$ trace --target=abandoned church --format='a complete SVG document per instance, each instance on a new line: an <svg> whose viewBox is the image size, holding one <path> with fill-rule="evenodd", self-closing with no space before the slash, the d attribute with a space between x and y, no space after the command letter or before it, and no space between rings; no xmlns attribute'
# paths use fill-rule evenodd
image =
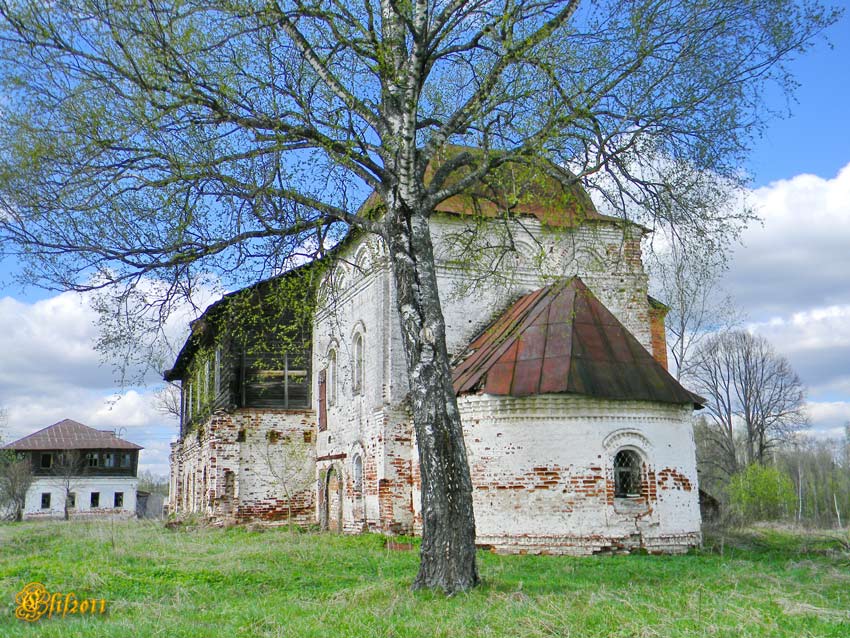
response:
<svg viewBox="0 0 850 638"><path fill-rule="evenodd" d="M665 307L650 297L640 247L646 228L599 213L583 189L547 184L513 198L508 216L498 194L450 198L432 215L431 224L447 338L471 474L478 545L504 552L588 554L641 548L655 552L683 552L701 541L692 411L702 402L666 372ZM335 531L416 534L421 528L418 457L407 399L406 365L389 263L380 237L352 232L325 259L223 297L193 323L191 334L165 378L181 385L181 432L171 451L170 508L177 515L197 513L214 521L287 520Z"/></svg>

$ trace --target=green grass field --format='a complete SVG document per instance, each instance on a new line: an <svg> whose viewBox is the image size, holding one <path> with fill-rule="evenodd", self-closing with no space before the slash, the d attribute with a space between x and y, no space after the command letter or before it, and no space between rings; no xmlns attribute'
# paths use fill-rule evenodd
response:
<svg viewBox="0 0 850 638"><path fill-rule="evenodd" d="M157 523L135 522L48 522L0 525L0 637L52 636L59 638L235 637L498 636L613 636L622 637L733 636L850 637L850 556L838 540L763 530L709 537L707 549L684 556L602 556L587 558L479 554L483 585L471 593L451 597L408 590L417 568L417 552L387 551L384 537L368 535L354 537L290 532L281 528L262 531L202 528L170 530ZM106 598L106 615L54 617L29 623L14 618L16 593L32 580L43 583L50 592L74 592L78 598Z"/></svg>

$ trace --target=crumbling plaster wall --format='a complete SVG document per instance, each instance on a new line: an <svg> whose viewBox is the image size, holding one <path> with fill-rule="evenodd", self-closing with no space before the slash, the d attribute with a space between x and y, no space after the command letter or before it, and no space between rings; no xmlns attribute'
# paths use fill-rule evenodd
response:
<svg viewBox="0 0 850 638"><path fill-rule="evenodd" d="M288 520L291 505L292 521L303 526L315 523L315 449L316 421L314 412L252 408L243 408L230 412L220 411L213 414L199 429L172 446L171 471L181 473L171 479L170 511L179 514L197 513L218 522L249 520ZM287 482L292 499L286 497L283 482Z"/></svg>
<svg viewBox="0 0 850 638"><path fill-rule="evenodd" d="M316 450L320 485L331 466L341 474L343 528L347 531L371 530L390 532L409 532L415 527L419 504L417 459L414 438L405 399L409 386L395 298L394 284L385 250L380 239L366 235L344 249L337 264L323 283L313 331L313 370L327 369L329 350L336 352L336 389L328 389L327 430L318 433ZM640 257L641 229L610 222L598 222L567 230L547 231L533 218L509 223L516 259L499 262L502 276L482 275L475 264L455 253L454 239L472 226L468 219L450 215L435 215L431 225L438 265L438 279L450 354L457 354L516 298L560 278L579 274L596 295L648 349L651 345L646 275ZM353 374L354 363L353 340L356 332L364 338L364 381L361 390L354 391ZM354 456L362 455L364 476L360 493L354 486ZM495 243L503 240L499 221L488 227ZM318 400L318 379L314 374L313 396ZM487 278L488 283L470 288L471 282ZM320 505L316 510L319 520L324 516Z"/></svg>
<svg viewBox="0 0 850 638"><path fill-rule="evenodd" d="M521 398L469 394L459 399L473 484L478 542L501 551L521 551L580 554L641 548L651 551L684 551L700 542L700 523L696 469L690 407L631 401L612 401L572 395L543 395ZM614 498L613 459L620 449L635 449L643 460L641 497L634 499Z"/></svg>

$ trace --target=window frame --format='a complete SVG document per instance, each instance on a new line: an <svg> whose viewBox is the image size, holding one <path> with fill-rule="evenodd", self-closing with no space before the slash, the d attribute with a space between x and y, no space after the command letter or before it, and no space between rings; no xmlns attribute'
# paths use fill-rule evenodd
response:
<svg viewBox="0 0 850 638"><path fill-rule="evenodd" d="M89 502L90 500L90 509L95 509L100 507L100 492L91 492Z"/></svg>
<svg viewBox="0 0 850 638"><path fill-rule="evenodd" d="M52 492L43 493L41 495L40 509L47 510L51 509Z"/></svg>
<svg viewBox="0 0 850 638"><path fill-rule="evenodd" d="M338 365L338 359L336 349L331 347L328 352L328 358L326 380L326 392L327 402L329 406L335 405L337 401L337 387Z"/></svg>
<svg viewBox="0 0 850 638"><path fill-rule="evenodd" d="M355 333L352 345L353 364L352 367L352 394L355 396L363 394L364 386L365 350L364 337L362 332L359 331Z"/></svg>
<svg viewBox="0 0 850 638"><path fill-rule="evenodd" d="M354 455L352 462L352 483L354 494L360 497L363 493L364 472L362 455L358 453Z"/></svg>
<svg viewBox="0 0 850 638"><path fill-rule="evenodd" d="M113 508L118 509L119 507L123 509L124 503L124 491L120 492L114 492L113 497Z"/></svg>
<svg viewBox="0 0 850 638"><path fill-rule="evenodd" d="M632 502L640 499L643 495L644 469L646 462L644 455L634 448L624 447L618 449L612 457L612 471L614 483L614 499L623 502ZM627 486L623 485L622 476L632 476L628 481L634 485ZM628 465L617 461L624 458L632 459ZM638 488L630 491L626 487Z"/></svg>

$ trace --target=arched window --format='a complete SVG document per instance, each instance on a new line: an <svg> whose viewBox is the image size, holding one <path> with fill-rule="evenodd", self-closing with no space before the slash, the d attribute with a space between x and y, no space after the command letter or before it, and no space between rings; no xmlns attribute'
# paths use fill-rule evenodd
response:
<svg viewBox="0 0 850 638"><path fill-rule="evenodd" d="M354 456L352 466L353 464L353 487L355 494L362 494L363 484L363 465L361 456L358 454Z"/></svg>
<svg viewBox="0 0 850 638"><path fill-rule="evenodd" d="M327 360L327 375L326 379L327 389L327 400L329 405L333 405L336 403L337 391L337 357L335 349L331 349L328 353Z"/></svg>
<svg viewBox="0 0 850 638"><path fill-rule="evenodd" d="M641 457L636 451L628 449L622 449L615 454L614 463L614 478L615 486L614 495L618 498L635 498L641 496L641 485L642 463Z"/></svg>
<svg viewBox="0 0 850 638"><path fill-rule="evenodd" d="M353 348L353 385L352 390L354 394L361 394L363 389L364 361L364 350L362 334L358 333L354 336Z"/></svg>

